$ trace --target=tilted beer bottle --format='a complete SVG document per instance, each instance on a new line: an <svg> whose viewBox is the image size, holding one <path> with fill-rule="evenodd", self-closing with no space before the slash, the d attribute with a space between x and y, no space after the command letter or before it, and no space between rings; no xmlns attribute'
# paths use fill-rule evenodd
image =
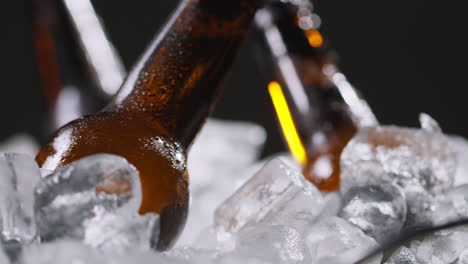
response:
<svg viewBox="0 0 468 264"><path fill-rule="evenodd" d="M70 0L25 0L28 15L31 20L37 58L42 85L49 109L49 116L50 126L53 131L68 122L85 114L93 113L103 107L117 91L122 83L125 73L121 62L110 42L106 37L103 27L89 0L74 1Z"/></svg>
<svg viewBox="0 0 468 264"><path fill-rule="evenodd" d="M230 68L242 42L245 38L256 11L261 4L261 0L183 0L170 19L137 63L110 104L99 113L76 120L61 128L39 152L36 159L43 169L54 170L82 157L97 153L111 153L123 156L139 170L142 184L143 197L140 213L153 212L160 214L160 235L157 248L164 249L172 244L183 227L186 219L189 195L188 190L188 175L186 169L186 152L194 137L211 111L217 98L219 85Z"/></svg>
<svg viewBox="0 0 468 264"><path fill-rule="evenodd" d="M344 147L354 134L359 126L375 124L376 119L365 101L361 99L354 89L337 69L330 52L319 31L312 26L312 13L305 8L299 8L291 4L276 3L259 11L256 17L256 24L268 55L272 61L273 69L269 69L273 74L273 79L268 88L286 140L293 155L303 165L305 177L322 190L336 190L339 186L339 177L340 173L339 158Z"/></svg>

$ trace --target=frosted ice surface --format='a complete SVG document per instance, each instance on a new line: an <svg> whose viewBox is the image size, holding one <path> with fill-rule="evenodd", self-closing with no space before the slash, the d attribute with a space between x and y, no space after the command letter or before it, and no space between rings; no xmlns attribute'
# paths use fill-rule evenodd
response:
<svg viewBox="0 0 468 264"><path fill-rule="evenodd" d="M409 195L408 204L409 208L408 217L406 225L406 228L437 226L449 223L463 219L468 219L468 184L464 184L450 190L442 194L434 196L426 193L406 193Z"/></svg>
<svg viewBox="0 0 468 264"><path fill-rule="evenodd" d="M456 264L468 264L468 249L465 249L461 254L457 260Z"/></svg>
<svg viewBox="0 0 468 264"><path fill-rule="evenodd" d="M353 263L367 255L379 247L378 243L372 238L363 233L358 227L341 218L335 217L331 217L326 219L325 219L314 225L311 228L307 233L306 242L313 259L312 263ZM380 263L382 256L380 255L373 259L371 263Z"/></svg>
<svg viewBox="0 0 468 264"><path fill-rule="evenodd" d="M232 251L235 247L235 235L227 232L219 232L213 227L209 227L202 230L192 245L193 246L199 249L203 249L216 250L220 252L225 252Z"/></svg>
<svg viewBox="0 0 468 264"><path fill-rule="evenodd" d="M33 158L25 154L7 153L0 153L0 240L16 240L22 243L28 243L36 236L36 227L34 221L34 188L40 179L40 173L39 168Z"/></svg>
<svg viewBox="0 0 468 264"><path fill-rule="evenodd" d="M392 255L385 263L386 264L422 264L417 259L413 252L408 248L403 246L396 250Z"/></svg>
<svg viewBox="0 0 468 264"><path fill-rule="evenodd" d="M412 245L411 250L415 253L417 258L423 263L452 263L460 256L462 252L468 248L468 229L465 227L458 227L449 229L438 231L431 235L427 236L419 243Z"/></svg>
<svg viewBox="0 0 468 264"><path fill-rule="evenodd" d="M467 184L468 182L468 141L464 138L457 136L451 136L450 139L450 146L452 147L456 154L458 162L456 171L455 176L455 181L454 185L457 186L463 184Z"/></svg>
<svg viewBox="0 0 468 264"><path fill-rule="evenodd" d="M322 210L324 202L321 193L296 170L287 165L281 158L277 158L270 161L254 176L238 190L215 211L215 228L221 232L236 232L248 223L256 223L261 222L265 223L282 224L295 228L299 231L313 223Z"/></svg>
<svg viewBox="0 0 468 264"><path fill-rule="evenodd" d="M84 243L94 247L109 251L125 251L131 248L137 248L141 250L149 250L153 239L157 241L159 233L159 216L155 214L146 214L142 216L135 214L128 215L118 214L103 214L99 217L95 217L88 222L84 237Z"/></svg>
<svg viewBox="0 0 468 264"><path fill-rule="evenodd" d="M324 200L324 204L322 212L320 214L319 218L322 219L329 217L338 215L338 214L341 209L343 205L343 203L341 195L337 192L329 192L327 193L322 193L323 195Z"/></svg>
<svg viewBox="0 0 468 264"><path fill-rule="evenodd" d="M435 197L431 194L423 190L419 190L415 189L414 191L406 192L407 208L407 215L405 224L404 229L407 230L419 229L431 227L433 222L433 206Z"/></svg>
<svg viewBox="0 0 468 264"><path fill-rule="evenodd" d="M176 248L164 253L164 256L167 257L167 263L177 263L198 264L215 263L219 263L215 261L219 256L219 252L214 250L201 249L183 246L185 247Z"/></svg>
<svg viewBox="0 0 468 264"><path fill-rule="evenodd" d="M216 208L226 199L254 173L250 169L256 160L257 160L266 137L266 133L262 127L251 123L232 121L221 121L210 118L197 137L188 155L188 169L190 177L191 203L186 227L180 238L175 246L190 244L199 234L205 228L212 224L213 214Z"/></svg>
<svg viewBox="0 0 468 264"><path fill-rule="evenodd" d="M205 188L211 184L213 178L218 178L221 174L224 177L235 178L237 172L241 171L255 162L259 155L266 138L266 134L263 128L254 124L245 122L227 121L221 121L213 119L209 119L198 135L188 154L188 168L191 179L191 190L195 192Z"/></svg>
<svg viewBox="0 0 468 264"><path fill-rule="evenodd" d="M382 184L378 185L358 186L350 188L343 198L343 208L339 216L359 227L368 235L381 243L393 238L398 235L405 221L407 210L405 197L403 191L396 184Z"/></svg>
<svg viewBox="0 0 468 264"><path fill-rule="evenodd" d="M157 263L166 264L174 264L191 263L177 258L168 257L161 254L150 251L130 250L123 252L110 252L98 250L86 245L76 240L58 240L50 243L40 244L26 247L21 257L21 264L153 264ZM193 263L200 264L204 262L193 262Z"/></svg>
<svg viewBox="0 0 468 264"><path fill-rule="evenodd" d="M8 258L3 250L3 249L0 245L0 264L9 264L10 262Z"/></svg>
<svg viewBox="0 0 468 264"><path fill-rule="evenodd" d="M25 264L57 264L74 263L85 264L110 264L109 258L102 253L82 244L77 241L66 240L64 241L57 241L57 242L31 246L24 248L20 263Z"/></svg>
<svg viewBox="0 0 468 264"><path fill-rule="evenodd" d="M3 251L12 263L16 263L20 256L22 251L23 247L28 245L30 244L24 244L17 240L8 240L6 241L0 241L0 249L1 249L3 245ZM39 241L35 240L30 243L31 244Z"/></svg>
<svg viewBox="0 0 468 264"><path fill-rule="evenodd" d="M243 260L255 261L255 263L311 263L311 257L301 234L294 229L286 226L279 225L257 224L245 226L237 235L236 241L236 249L228 255L229 258Z"/></svg>
<svg viewBox="0 0 468 264"><path fill-rule="evenodd" d="M39 235L44 242L60 238L71 238L93 240L89 236L90 228L101 219L109 219L107 214L136 215L141 202L141 188L137 170L123 158L113 155L100 154L84 158L56 171L42 180L36 188L35 193L36 202L35 207L36 218Z"/></svg>
<svg viewBox="0 0 468 264"><path fill-rule="evenodd" d="M29 155L33 157L36 155L38 150L39 146L35 139L34 138L27 134L20 133L12 136L8 138L2 142L0 142L0 152L8 152L21 153Z"/></svg>
<svg viewBox="0 0 468 264"><path fill-rule="evenodd" d="M449 144L448 137L438 132L391 126L381 126L361 129L345 148L341 157L342 179L341 189L343 193L353 186L385 181L396 182L406 192L408 188L414 188L418 186L432 193L439 193L450 188L453 184L456 165L456 156Z"/></svg>

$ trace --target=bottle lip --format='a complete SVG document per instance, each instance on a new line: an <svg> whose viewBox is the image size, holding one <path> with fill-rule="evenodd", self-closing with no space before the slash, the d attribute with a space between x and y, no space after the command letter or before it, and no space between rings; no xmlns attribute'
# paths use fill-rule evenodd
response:
<svg viewBox="0 0 468 264"><path fill-rule="evenodd" d="M296 55L304 57L310 57L320 61L329 61L333 56L333 51L329 49L326 41L318 30L312 26L308 28L302 27L299 23L301 12L299 7L289 3L275 2L275 3L258 11L255 17L255 22L257 29L265 34L266 33L276 31L276 35L281 36L281 44L275 43L269 43L269 45L278 46L283 46L284 53L290 55ZM311 41L318 39L319 37L319 43Z"/></svg>

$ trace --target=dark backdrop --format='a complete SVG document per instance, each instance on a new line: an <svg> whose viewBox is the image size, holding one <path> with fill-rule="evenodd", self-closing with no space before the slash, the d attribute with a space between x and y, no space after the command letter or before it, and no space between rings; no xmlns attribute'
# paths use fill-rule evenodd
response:
<svg viewBox="0 0 468 264"><path fill-rule="evenodd" d="M468 136L468 124L466 117L468 104L466 55L468 19L465 14L468 10L462 0L456 1L402 0L385 1L365 0L316 0L315 5L323 20L323 31L340 55L340 66L354 85L358 87L366 97L382 123L392 123L411 126L417 125L417 114L422 111L427 112L438 120L445 131ZM38 135L45 106L40 92L31 43L31 36L21 0L2 1L0 20L2 31L0 45L0 63L2 87L0 105L0 139L20 130ZM111 37L123 58L125 65L129 68L177 3L175 0L141 1L114 1L94 0L95 6L103 19ZM254 60L249 52L250 39L235 66L229 82L215 112L215 116L227 119L250 120L261 124L269 130L269 140L265 152L269 153L283 149L281 139L277 130L274 117L265 87L265 82L261 79Z"/></svg>

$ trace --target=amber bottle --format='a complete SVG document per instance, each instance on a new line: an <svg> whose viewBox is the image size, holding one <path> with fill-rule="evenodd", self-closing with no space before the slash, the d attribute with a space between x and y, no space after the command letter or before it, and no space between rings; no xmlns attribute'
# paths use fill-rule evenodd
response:
<svg viewBox="0 0 468 264"><path fill-rule="evenodd" d="M269 86L269 91L274 104L279 100L283 100L286 107L275 105L284 136L293 154L303 166L305 177L320 189L326 191L332 191L338 189L340 172L339 159L343 148L356 132L358 127L364 125L371 125L377 122L367 104L347 81L343 74L338 71L334 61L333 56L321 34L313 25L312 13L291 4L277 3L259 11L256 17L256 24L264 46L264 50L271 63L263 66L273 65L271 69L266 68L268 72L273 72L273 79ZM287 117L293 121L287 124Z"/></svg>
<svg viewBox="0 0 468 264"><path fill-rule="evenodd" d="M157 249L167 249L174 241L185 224L189 199L188 178L185 161L187 149L214 106L219 91L218 87L225 77L230 68L242 42L245 38L256 11L260 5L261 0L183 0L169 20L139 60L110 104L99 113L76 120L61 128L39 152L36 159L42 168L54 170L82 157L97 153L111 153L123 156L139 170L142 184L143 198L140 213L153 212L160 214L160 234Z"/></svg>
<svg viewBox="0 0 468 264"><path fill-rule="evenodd" d="M49 132L54 131L66 123L85 114L93 113L102 108L117 91L122 83L125 73L124 69L115 50L105 35L105 31L90 1L86 0L75 1L71 0L24 0L27 14L31 21L38 68L46 101L49 108Z"/></svg>

